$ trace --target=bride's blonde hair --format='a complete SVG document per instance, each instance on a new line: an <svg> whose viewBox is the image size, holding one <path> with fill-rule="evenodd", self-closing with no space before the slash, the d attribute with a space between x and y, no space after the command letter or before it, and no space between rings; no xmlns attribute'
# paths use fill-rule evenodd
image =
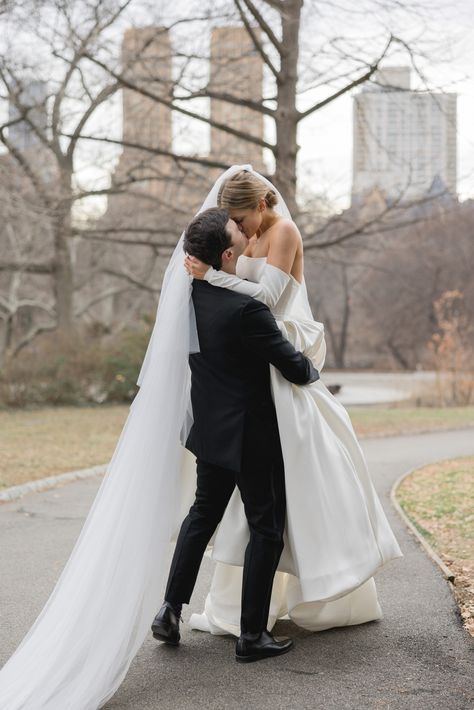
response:
<svg viewBox="0 0 474 710"><path fill-rule="evenodd" d="M230 209L255 209L261 198L265 199L267 207L272 208L277 204L278 200L276 193L256 176L246 170L242 170L226 180L221 187L219 191L217 200L219 208Z"/></svg>

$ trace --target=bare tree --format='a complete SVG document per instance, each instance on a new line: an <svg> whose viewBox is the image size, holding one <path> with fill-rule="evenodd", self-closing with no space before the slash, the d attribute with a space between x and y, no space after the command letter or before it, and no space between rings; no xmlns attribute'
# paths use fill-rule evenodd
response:
<svg viewBox="0 0 474 710"><path fill-rule="evenodd" d="M82 185L77 171L85 166L81 152L81 135L84 129L110 102L121 87L120 83L92 66L86 55L109 41L109 35L123 19L131 1L105 3L95 0L72 3L19 3L10 8L4 19L4 44L0 66L1 96L10 108L7 117L0 125L0 141L8 152L1 160L2 176L14 176L13 180L2 179L0 186L4 199L19 190L27 196L18 207L18 219L24 228L8 230L7 220L3 220L0 256L0 274L46 274L49 280L44 292L44 310L48 312L50 322L29 330L19 344L26 342L46 328L57 327L67 332L73 329L76 315L85 313L90 305L125 290L126 285L96 289L89 297L89 305L82 298L79 306L74 306L74 294L81 291L95 270L88 264L88 280L78 271L75 246L80 227L73 214L84 198L121 193L141 181L134 176L127 177L119 184L97 189ZM26 206L32 202L42 214L43 248L17 257L33 239L41 240L33 221L28 231L28 219L35 220L35 216ZM24 279L14 277L7 288L7 300L3 304L9 323L17 309L12 305L13 282L17 291ZM31 62L31 53L19 46L16 33L21 28L35 45L35 61ZM147 288L146 284L137 281L135 287ZM46 295L51 285L53 298ZM87 228L82 228L83 238L87 236ZM50 241L45 237L46 231L52 235ZM16 251L10 247L16 240ZM170 244L163 237L162 244Z"/></svg>
<svg viewBox="0 0 474 710"><path fill-rule="evenodd" d="M372 365L411 369L429 364L428 342L437 326L433 303L446 291L458 290L464 294L466 311L472 315L474 311L474 296L469 265L473 258L472 224L473 206L470 201L460 204L454 201L439 206L421 221L392 231L388 240L383 234L376 249L372 240L358 255L354 262L359 264L359 270L351 291L353 303L349 352L353 362L361 359L366 351L372 353Z"/></svg>
<svg viewBox="0 0 474 710"><path fill-rule="evenodd" d="M52 321L65 332L73 329L76 316L86 314L98 303L133 288L135 293L158 294L161 274L160 256L166 255L176 239L176 224L184 225L191 211L188 193L214 180L216 172L228 167L229 152L208 154L196 148L177 152L174 140L117 131L110 115L118 113L115 98L121 90L126 102L140 97L159 108L211 129L228 148L234 140L247 155L266 151L275 164L274 180L296 215L298 129L302 122L356 87L374 78L381 61L405 52L413 62L422 47L411 46L393 29L375 33L371 39L344 39L320 27L331 13L341 12L341 22L355 20L356 10L338 8L330 2L319 3L296 0L225 0L221 2L187 3L185 8L175 7L171 19L160 14L160 8L129 0L80 0L36 3L24 0L9 6L4 18L4 49L0 63L1 96L14 109L0 127L0 139L49 220L52 237L52 253L47 265L43 259L18 262L9 258L0 263L0 273L48 273L52 281ZM239 66L240 56L220 50L209 80L209 53L206 49L210 29L230 26L247 34L248 54L258 58L264 69L262 96L260 72L239 77L232 69ZM110 204L127 193L133 197L135 207L117 211L117 220L112 223L77 218L91 200L107 197ZM375 223L370 221L331 236L331 228L306 233L308 248L329 247L336 238L339 244L368 233ZM146 17L149 28L132 52L120 52L123 32ZM383 7L375 0L364 0L364 10L380 15L380 26L390 26L390 9L400 6L397 0L387 0ZM163 74L148 57L168 35L173 42L157 62L173 61L171 74ZM80 176L88 151L89 163L102 164L102 183L92 186ZM124 158L111 183L103 177L112 162L106 149L123 150L122 156L134 156L129 165ZM35 62L14 34L20 29L35 45ZM232 112L243 109L254 118L238 125L232 119ZM131 247L142 249L136 269L129 256ZM37 82L47 86L46 94L38 96L30 88ZM209 100L222 109L215 114L207 109ZM151 222L140 218L150 203ZM28 136L27 146L18 141L18 132ZM266 120L268 131L254 130ZM116 259L109 262L111 248Z"/></svg>
<svg viewBox="0 0 474 710"><path fill-rule="evenodd" d="M372 39L368 46L366 41L310 34L312 27L318 32L316 17L336 11L342 12L341 22L354 21L356 10L337 8L330 2L318 3L299 0L231 0L204 6L204 15L216 25L223 22L246 29L254 52L262 60L265 71L265 91L262 99L248 98L238 90L238 75L230 83L225 72L226 82L208 82L206 73L196 68L196 64L210 58L194 43L182 42L179 49L180 70L166 92L158 94L143 82L138 83L128 75L116 57L98 57L89 52L88 57L124 87L158 102L180 115L210 125L212 129L228 134L247 144L247 153L257 148L266 150L272 157L275 167L273 179L283 194L293 214L297 214L296 192L297 182L298 129L301 123L345 94L373 78L382 62L403 50L414 61L418 48L410 46L404 39L387 30ZM198 107L204 99L212 99L232 107L245 105L257 117L262 116L272 124L268 131L276 137L273 142L252 132L251 125L236 127L192 108L194 102ZM380 3L365 0L364 7L367 12L379 13L382 25L390 15L390 11L400 4L395 0L388 0L382 8ZM328 87L325 97L311 101L312 93L324 86ZM223 66L232 64L232 57L222 57ZM185 160L186 156L174 152L175 160ZM305 96L310 97L303 109L299 107ZM413 2L407 10L417 12Z"/></svg>

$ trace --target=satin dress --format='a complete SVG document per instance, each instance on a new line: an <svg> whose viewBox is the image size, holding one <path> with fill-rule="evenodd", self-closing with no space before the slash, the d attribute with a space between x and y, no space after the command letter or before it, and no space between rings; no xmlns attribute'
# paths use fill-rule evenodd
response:
<svg viewBox="0 0 474 710"><path fill-rule="evenodd" d="M366 622L382 618L373 574L386 563L402 555L373 485L364 457L346 409L329 391L321 379L309 385L297 386L287 381L276 368L270 366L272 391L278 420L285 470L287 517L284 539L285 544L275 576L267 627L270 631L278 618L289 618L303 628L314 631ZM236 487L207 553L216 563L211 585L202 614L192 614L189 623L192 628L216 634L239 635L240 603L244 554L249 534L242 501ZM282 291L272 309L280 329L295 347L310 357L318 370L322 372L326 351L323 324L314 320L309 306L305 284L266 264L266 259L241 256L237 263L237 278L218 272L234 290L249 293L250 282L257 284L264 277L278 283L272 285ZM186 513L195 480L195 460L189 452L185 452L182 479L190 497L184 496L182 513Z"/></svg>

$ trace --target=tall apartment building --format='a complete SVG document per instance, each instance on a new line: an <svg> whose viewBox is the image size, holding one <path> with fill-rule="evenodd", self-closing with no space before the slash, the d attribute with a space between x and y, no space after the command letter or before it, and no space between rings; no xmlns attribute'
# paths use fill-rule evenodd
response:
<svg viewBox="0 0 474 710"><path fill-rule="evenodd" d="M209 90L257 101L262 99L263 63L244 27L220 27L211 30ZM157 27L132 28L125 33L122 48L122 59L125 73L135 85L142 86L155 95L167 98L172 80L172 61L173 51L169 34L165 29ZM125 87L122 102L124 143L135 143L169 151L173 150L172 110L167 106ZM166 156L157 156L125 145L113 178L118 182L132 175L137 181L134 191L142 190L148 194L160 198L165 190L165 185L176 173L175 163ZM257 169L264 169L261 147L211 126L210 131L210 155L225 164L252 162ZM243 132L248 132L258 138L263 138L263 115L242 105L211 98L210 103L210 116L213 121ZM190 171L195 175L201 172L198 167ZM179 154L179 144L173 148ZM214 170L209 178L215 179ZM177 196L174 185L173 198Z"/></svg>
<svg viewBox="0 0 474 710"><path fill-rule="evenodd" d="M134 192L144 192L158 197L162 192L163 182L169 171L169 157L134 148L133 144L169 151L172 149L172 113L169 107L131 89L124 88L122 94L122 133L125 146L114 174L114 180L118 182L132 178L137 181L133 188ZM168 97L172 79L172 50L168 30L160 27L130 28L125 32L122 47L122 63L124 75L136 86L140 87L158 97Z"/></svg>
<svg viewBox="0 0 474 710"><path fill-rule="evenodd" d="M107 211L97 223L97 228L115 231L116 238L141 241L152 240L175 244L182 229L195 213L222 169L183 161L179 166L172 157L134 148L133 143L180 153L179 137L173 141L173 112L169 107L139 92L124 88L122 95L123 129L124 147L111 180L118 189L118 193L109 195ZM263 63L244 28L234 27L221 27L212 29L210 41L209 89L260 102L262 97ZM172 79L173 49L169 33L161 27L130 28L125 34L122 45L123 74L135 85L141 85L156 96L168 97ZM135 247L133 243L111 244L103 241L83 245L82 258L84 266L101 263L108 272L122 273L141 283L161 283L168 256L157 260L147 247ZM110 290L123 283L124 291L101 301L93 311L107 323L122 317L129 319L131 313L155 312L157 293L126 289L128 279L108 276ZM210 136L210 157L224 164L251 162L257 170L265 171L261 147L211 127ZM232 104L212 98L210 102L210 116L215 121L263 139L263 116L239 104ZM92 291L105 283L108 277L100 274L91 286ZM125 193L119 188L128 182Z"/></svg>
<svg viewBox="0 0 474 710"><path fill-rule="evenodd" d="M353 109L353 167L352 204L359 204L366 194L375 188L379 188L388 200L400 199L408 201L420 198L428 192L435 179L452 195L456 195L456 122L457 94L451 93L419 92L411 90L410 68L404 67L392 67L378 71L375 84L366 85L354 98Z"/></svg>
<svg viewBox="0 0 474 710"><path fill-rule="evenodd" d="M189 168L188 174L178 173L174 159L133 148L130 144L148 145L152 148L180 152L179 145L173 145L172 111L169 107L126 87L122 92L123 136L125 144L113 177L115 184L131 178L136 181L132 191L137 194L141 192L160 201L164 211L170 200L185 199L191 209L199 205L198 191L203 197L205 185L212 184L221 170L201 167L197 164ZM257 101L262 100L263 62L244 27L220 27L211 30L209 90ZM173 50L169 34L163 27L131 28L125 33L122 46L122 58L125 76L135 85L141 85L156 96L168 97L172 79L172 66ZM226 164L251 162L257 170L264 170L262 147L210 126L210 156ZM248 132L257 138L263 139L263 115L243 105L210 98L210 116L213 121L243 132ZM123 198L112 202L125 202Z"/></svg>
<svg viewBox="0 0 474 710"><path fill-rule="evenodd" d="M213 29L211 36L211 60L209 89L215 92L220 92L257 102L262 101L263 65L262 57L256 52L253 42L246 29L242 27L228 26ZM230 164L251 163L256 170L264 170L262 148L255 144L211 126L211 155ZM230 128L249 133L257 138L263 139L263 114L256 112L242 104L231 103L212 98L211 103L211 119Z"/></svg>
<svg viewBox="0 0 474 710"><path fill-rule="evenodd" d="M43 135L47 135L48 118L46 105L47 89L47 82L39 80L32 80L26 83L19 90L18 100L20 104L28 110L27 115L31 121ZM20 150L27 150L41 145L41 140L28 122L23 120L11 125L8 130L8 137L13 146ZM20 116L20 112L13 102L9 102L9 120L14 120Z"/></svg>

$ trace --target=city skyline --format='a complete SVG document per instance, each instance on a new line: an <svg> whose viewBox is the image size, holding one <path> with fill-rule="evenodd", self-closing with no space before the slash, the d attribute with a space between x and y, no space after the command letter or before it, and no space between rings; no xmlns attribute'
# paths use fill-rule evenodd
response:
<svg viewBox="0 0 474 710"><path fill-rule="evenodd" d="M298 159L299 194L311 193L326 196L335 209L343 209L349 205L352 179L352 106L354 92L349 92L313 115L300 125L298 137L300 148ZM474 143L471 127L474 114L474 79L469 74L474 63L474 24L463 29L462 46L458 47L456 62L443 64L429 63L423 66L423 72L429 87L452 90L458 93L458 192L461 201L474 196ZM119 159L120 149L115 146L93 145L87 141L81 150L77 166L77 175L82 185L105 188ZM188 122L178 115L173 126L173 143L176 150L184 153L189 149L199 155L208 153L210 145L210 127L192 120ZM99 112L90 125L90 129L107 120L108 135L119 139L121 133L120 96L115 96L103 113ZM82 212L102 213L106 207L105 198L92 198L80 208ZM307 96L307 102L327 95L329 88L323 85ZM420 92L426 91L426 84L415 75L415 88ZM270 122L265 119L265 135L271 140L273 136ZM253 162L253 146L249 146L249 152L241 162ZM454 32L463 18L459 15L450 29ZM266 160L271 173L272 165L266 154ZM4 102L2 108L8 115L8 107ZM474 12L464 8L464 16ZM202 101L203 114L207 109L206 103Z"/></svg>

